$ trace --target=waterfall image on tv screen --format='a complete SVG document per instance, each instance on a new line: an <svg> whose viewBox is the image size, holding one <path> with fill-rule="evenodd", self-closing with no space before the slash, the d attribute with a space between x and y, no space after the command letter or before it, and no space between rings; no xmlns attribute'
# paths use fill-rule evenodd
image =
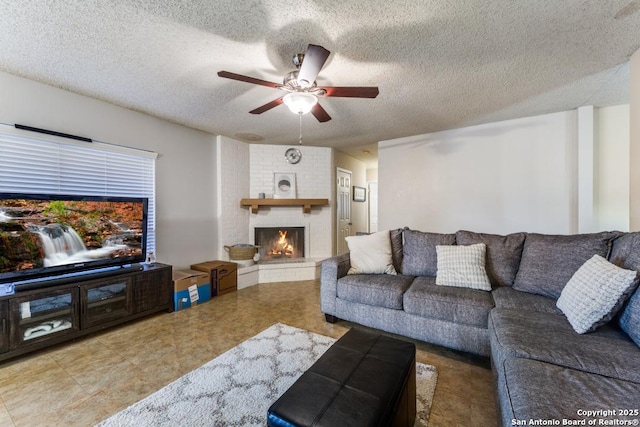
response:
<svg viewBox="0 0 640 427"><path fill-rule="evenodd" d="M15 276L23 276L33 272L43 272L85 267L117 264L121 262L142 261L144 257L146 222L146 199L104 198L81 198L48 196L40 198L21 198L15 195L0 194L0 279Z"/></svg>

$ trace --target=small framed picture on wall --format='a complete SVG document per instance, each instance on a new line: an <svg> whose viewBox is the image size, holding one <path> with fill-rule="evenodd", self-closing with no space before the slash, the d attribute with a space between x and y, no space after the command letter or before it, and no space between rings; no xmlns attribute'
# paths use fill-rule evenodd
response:
<svg viewBox="0 0 640 427"><path fill-rule="evenodd" d="M353 201L356 202L365 202L366 200L366 188L357 186L353 186Z"/></svg>

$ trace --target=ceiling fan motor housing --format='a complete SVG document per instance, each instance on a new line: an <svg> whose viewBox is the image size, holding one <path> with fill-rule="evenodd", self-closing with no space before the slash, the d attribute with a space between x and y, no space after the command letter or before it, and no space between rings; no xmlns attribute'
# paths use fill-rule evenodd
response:
<svg viewBox="0 0 640 427"><path fill-rule="evenodd" d="M293 63L296 67L298 69L300 68L304 59L305 54L301 53L298 53L292 57L292 61Z"/></svg>

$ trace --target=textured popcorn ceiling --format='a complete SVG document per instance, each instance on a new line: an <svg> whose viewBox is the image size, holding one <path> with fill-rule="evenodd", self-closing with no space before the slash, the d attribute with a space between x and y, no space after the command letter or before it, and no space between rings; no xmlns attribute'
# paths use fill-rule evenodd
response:
<svg viewBox="0 0 640 427"><path fill-rule="evenodd" d="M318 78L318 85L378 85L381 94L375 99L322 98L321 103L334 120L319 124L311 115L303 116L304 144L337 147L359 157L364 148L374 152L377 141L501 120L565 110L585 105L607 106L629 102L629 56L640 47L640 0L452 0L404 1L382 0L356 1L321 0L0 0L0 70L143 112L204 131L238 138L263 137L263 144L297 144L299 119L282 105L257 117L247 112L282 95L281 91L217 77L216 71L225 70L278 82L293 68L290 58L311 43L322 45L333 52Z"/></svg>

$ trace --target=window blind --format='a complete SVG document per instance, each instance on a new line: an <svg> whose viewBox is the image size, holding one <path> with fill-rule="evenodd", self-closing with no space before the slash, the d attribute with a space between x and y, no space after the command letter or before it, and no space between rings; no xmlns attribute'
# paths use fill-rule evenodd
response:
<svg viewBox="0 0 640 427"><path fill-rule="evenodd" d="M0 192L101 196L148 197L147 252L155 251L155 153L98 143L74 142L48 135L40 135L15 129L8 125L0 125Z"/></svg>

